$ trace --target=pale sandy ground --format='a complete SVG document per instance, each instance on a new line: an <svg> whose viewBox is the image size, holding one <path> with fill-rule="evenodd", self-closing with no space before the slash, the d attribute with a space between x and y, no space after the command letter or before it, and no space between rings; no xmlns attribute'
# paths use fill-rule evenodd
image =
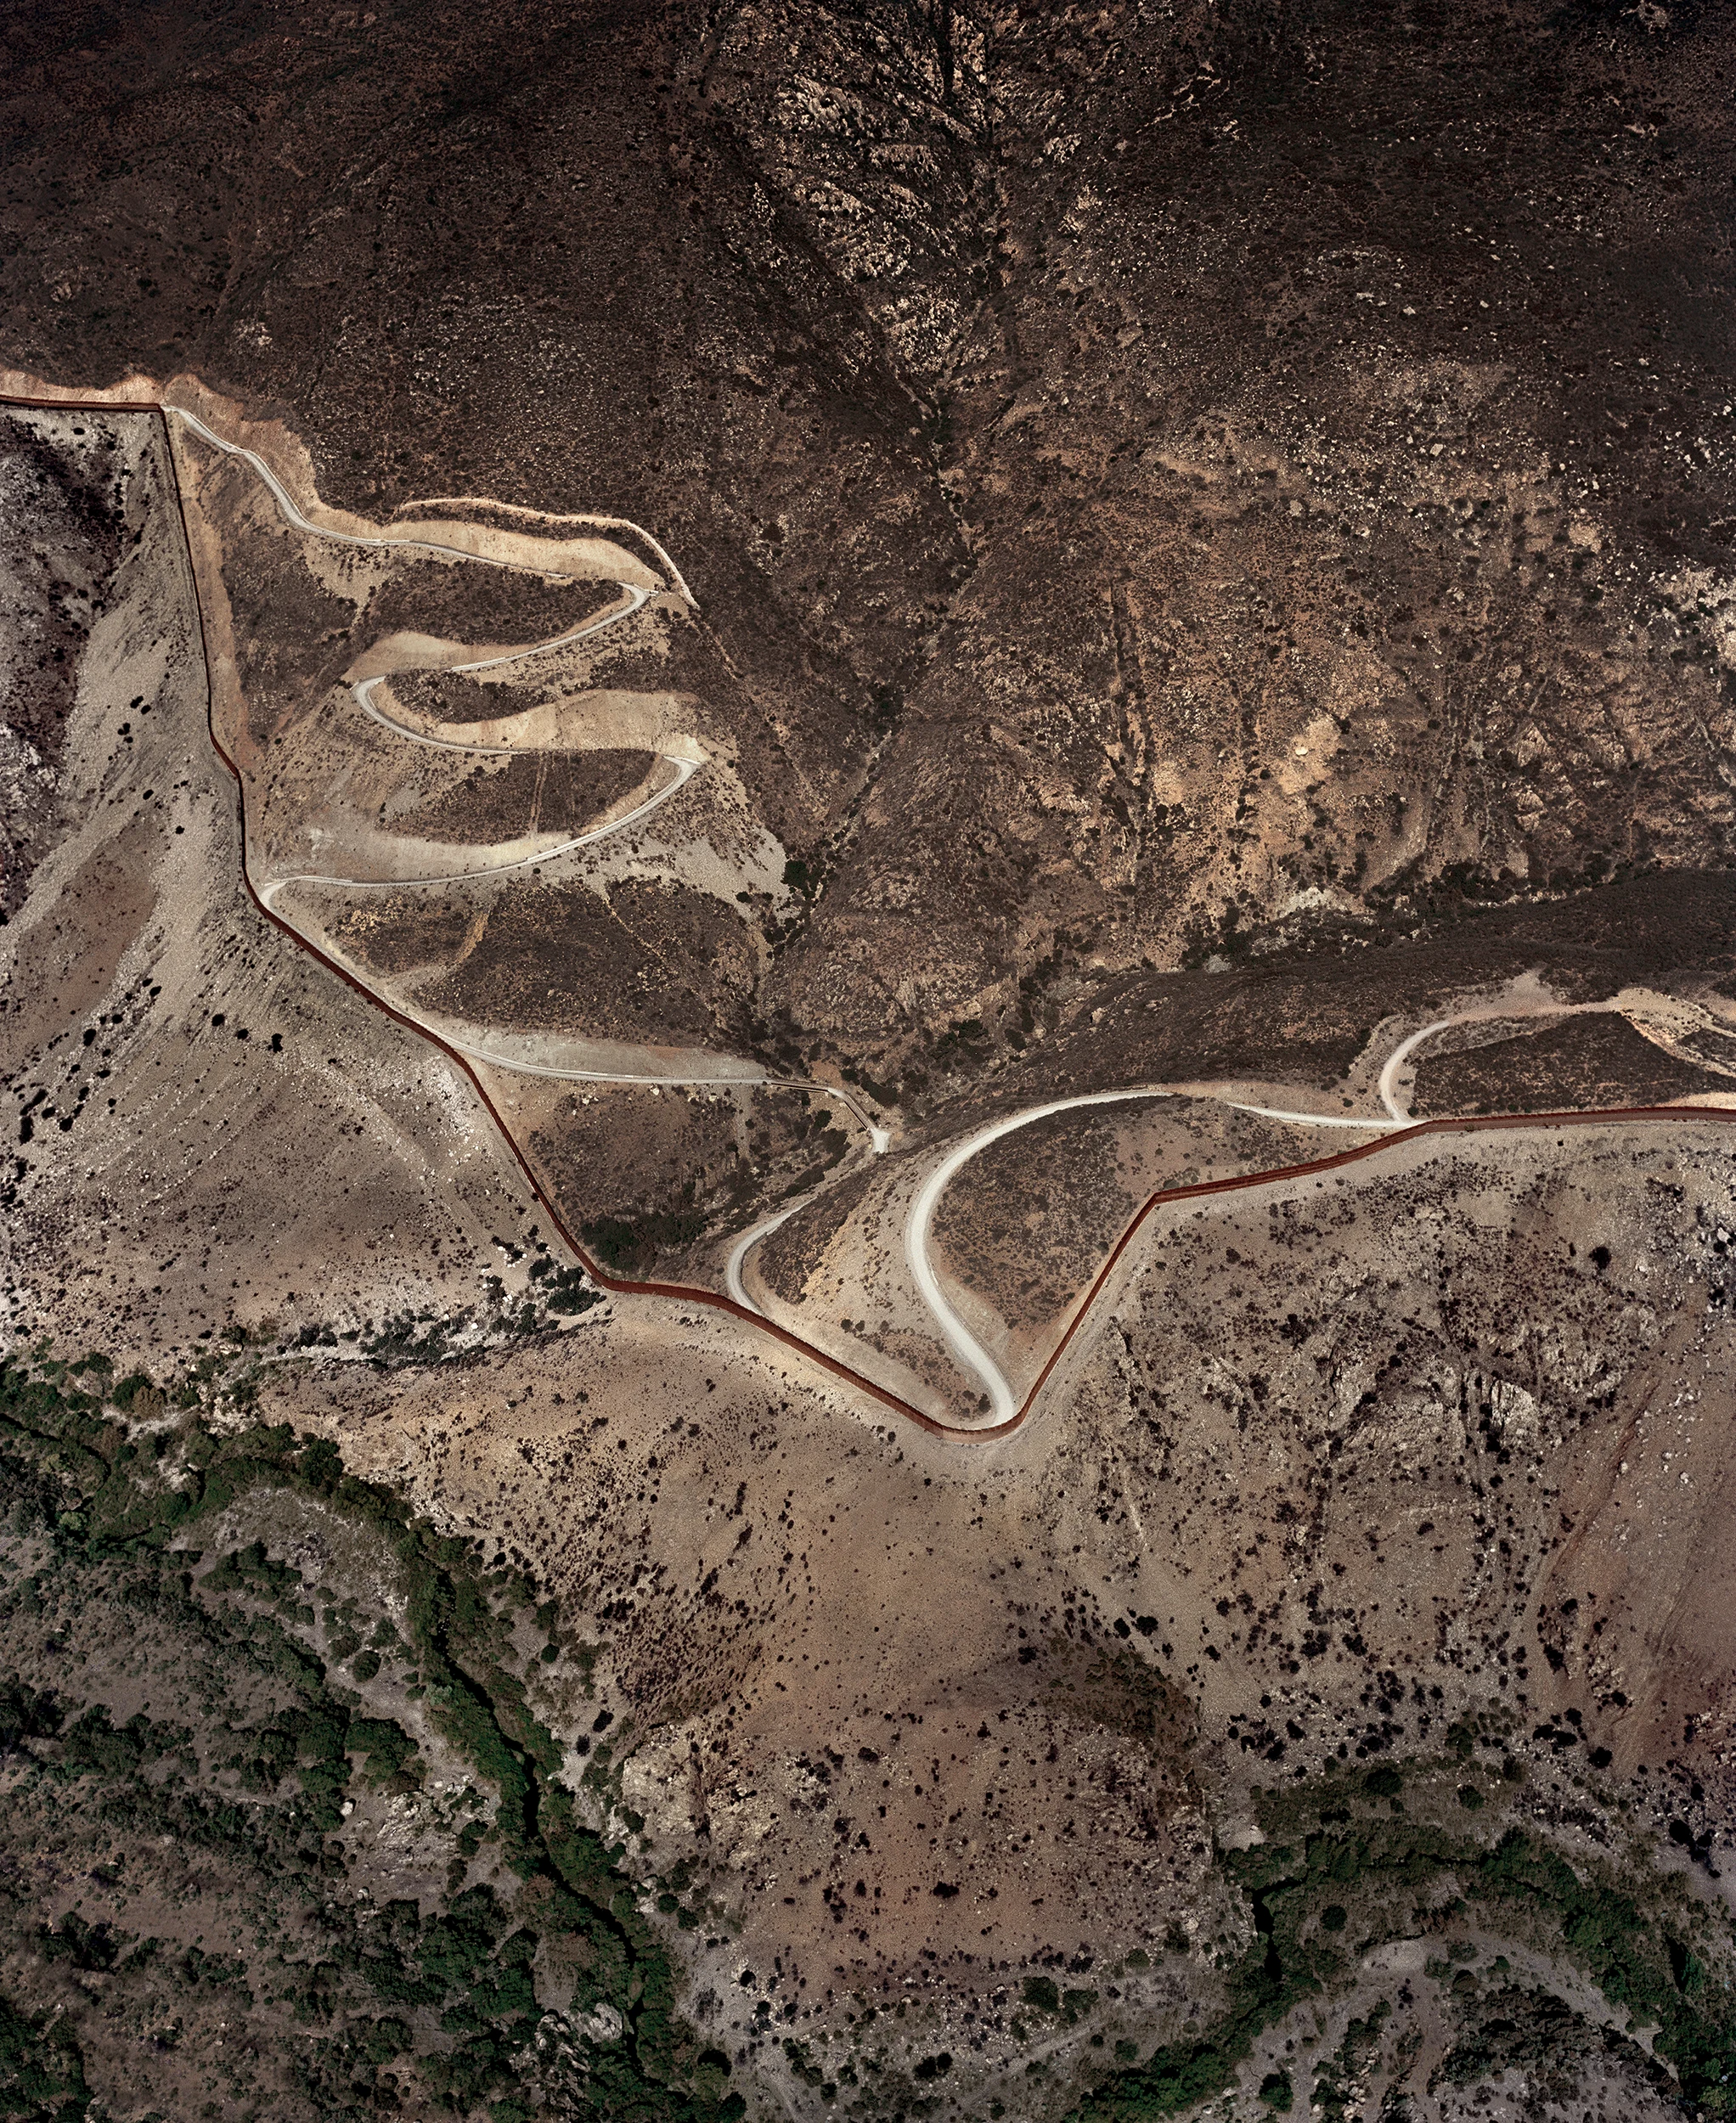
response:
<svg viewBox="0 0 1736 2123"><path fill-rule="evenodd" d="M1209 1915L1217 1903L1204 1832L1178 1760L1163 1770L1132 1737L1080 1720L1066 1660L1020 1665L1020 1646L1048 1645L1034 1611L1057 1605L1057 1570L1014 1456L965 1460L865 1415L799 1362L756 1354L732 1325L646 1301L608 1323L470 1373L389 1384L349 1376L275 1382L273 1404L329 1426L359 1470L387 1475L456 1529L498 1531L597 1623L610 1644L611 1706L632 1731L624 1800L645 1813L660 1864L685 1851L713 1872L714 1920L690 1940L696 2012L728 2032L720 1996L741 1968L780 1966L803 2019L855 1993L900 1996L941 1984L959 2008L1031 1955L1155 1944L1178 1906Z"/></svg>
<svg viewBox="0 0 1736 2123"><path fill-rule="evenodd" d="M20 1107L42 1090L15 1207L5 1218L8 1328L144 1357L160 1371L198 1354L200 1334L230 1321L326 1320L342 1328L408 1308L452 1314L480 1300L484 1274L521 1280L492 1243L539 1220L521 1176L468 1084L441 1056L316 966L260 918L241 889L234 785L211 751L184 560L155 422L128 423L142 539L124 560L113 605L93 630L67 741L65 799L75 825L37 871L30 900L0 937L0 1058Z"/></svg>
<svg viewBox="0 0 1736 2123"><path fill-rule="evenodd" d="M752 2058L741 1971L777 1969L798 2035L848 2044L843 2014L866 1999L910 2001L912 2043L1011 2060L1007 1991L1048 1954L1092 1958L1103 2030L1161 2033L1181 1964L1158 1950L1172 1918L1201 1944L1238 1945L1246 1922L1207 1881L1202 1799L1225 1834L1255 1783L1320 1771L1373 1719L1372 1675L1393 1673L1402 1750L1428 1750L1462 1707L1510 1704L1522 1726L1574 1706L1625 1770L1681 1752L1683 1716L1697 1720L1696 1774L1722 1775L1730 1711L1723 1656L1736 1573L1726 1479L1733 1424L1728 1315L1688 1297L1730 1202L1730 1156L1677 1124L1558 1140L1547 1132L1401 1149L1379 1164L1161 1213L1129 1255L1029 1428L998 1447L941 1444L861 1409L794 1359L756 1351L742 1330L674 1304L640 1304L563 1339L462 1373L280 1379L274 1406L333 1431L358 1467L392 1477L445 1523L497 1533L576 1606L605 1642L628 1805L645 1815L656 1862L690 1853L713 1879L712 1923L675 1941L690 1968L690 2009ZM1155 1630L1126 1641L1176 1682L1203 1739L1192 1768L1107 1725L1070 1677L1068 1647L1144 1615ZM1225 1743L1232 1717L1301 1731L1280 1767ZM1523 1795L1572 1850L1577 1833L1542 1783ZM1113 1973L1136 1945L1158 1964L1144 1976ZM1587 1256L1604 1242L1621 1264L1605 1275ZM1317 1618L1325 1645L1297 1658Z"/></svg>

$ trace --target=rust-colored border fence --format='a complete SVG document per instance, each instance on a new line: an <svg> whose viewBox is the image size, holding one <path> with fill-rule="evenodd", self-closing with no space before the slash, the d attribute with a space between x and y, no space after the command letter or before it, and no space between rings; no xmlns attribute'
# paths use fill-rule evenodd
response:
<svg viewBox="0 0 1736 2123"><path fill-rule="evenodd" d="M206 681L208 732L215 752L234 781L242 881L261 918L382 1014L437 1049L470 1082L558 1237L597 1286L618 1295L657 1297L707 1307L769 1337L933 1435L961 1444L990 1444L1005 1439L1028 1422L1046 1383L1136 1237L1154 1214L1167 1205L1327 1174L1385 1153L1394 1146L1429 1135L1685 1119L1736 1123L1736 1111L1691 1106L1641 1107L1567 1112L1499 1115L1426 1120L1342 1152L1293 1165L1158 1191L1148 1197L1124 1230L1075 1308L1040 1372L1014 1415L996 1425L981 1427L949 1426L809 1342L720 1292L672 1282L611 1276L590 1257L557 1208L468 1056L386 1002L264 904L248 872L245 785L239 769L217 735L202 600L166 411L161 403L6 397L0 403L71 413L154 414L161 424L193 590Z"/></svg>

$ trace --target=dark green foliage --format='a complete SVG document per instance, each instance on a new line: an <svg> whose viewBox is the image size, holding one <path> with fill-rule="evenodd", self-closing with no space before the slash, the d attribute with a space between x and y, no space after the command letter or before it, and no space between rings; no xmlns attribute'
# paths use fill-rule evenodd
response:
<svg viewBox="0 0 1736 2123"><path fill-rule="evenodd" d="M92 1927L74 1912L69 1912L57 1926L40 1926L37 1934L38 1946L46 1961L65 1961L82 1971L108 1971L115 1966L124 1949L133 1942L133 1935L117 1931L104 1923Z"/></svg>
<svg viewBox="0 0 1736 2123"><path fill-rule="evenodd" d="M68 1486L57 1467L43 1465L25 1440L14 1439L0 1422L0 1529L7 1528L18 1535L27 1535L54 1526L68 1503Z"/></svg>
<svg viewBox="0 0 1736 2123"><path fill-rule="evenodd" d="M14 1677L0 1682L0 1756L9 1755L26 1739L52 1737L59 1730L63 1719L52 1694L38 1691Z"/></svg>
<svg viewBox="0 0 1736 2123"><path fill-rule="evenodd" d="M437 1999L467 1986L476 1972L489 1958L506 1923L489 1886L479 1886L455 1898L445 1916L429 1925L424 1932L418 1962L420 1976L426 1995Z"/></svg>
<svg viewBox="0 0 1736 2123"><path fill-rule="evenodd" d="M1360 2095L1353 2099L1350 2087L1378 2053L1383 2028L1393 2012L1389 2000L1381 1999L1366 2018L1352 2019L1337 2051L1320 2069L1313 2084L1310 2106L1317 2106L1326 2123L1350 2123L1350 2117L1362 2115L1363 2103Z"/></svg>
<svg viewBox="0 0 1736 2123"><path fill-rule="evenodd" d="M445 1323L435 1320L422 1321L407 1313L386 1321L379 1332L366 1337L362 1343L363 1352L380 1367L431 1366L443 1362L453 1354Z"/></svg>
<svg viewBox="0 0 1736 2123"><path fill-rule="evenodd" d="M190 1737L185 1729L157 1724L137 1713L118 1729L112 1726L107 1707L99 1703L93 1706L66 1730L61 1760L63 1767L73 1772L94 1772L108 1777L132 1776L171 1751L183 1746Z"/></svg>
<svg viewBox="0 0 1736 2123"><path fill-rule="evenodd" d="M362 2056L375 2064L387 2062L409 2050L412 2045L411 2030L403 2020L387 2016L369 2023L357 2022L348 2032Z"/></svg>
<svg viewBox="0 0 1736 2123"><path fill-rule="evenodd" d="M679 1250L702 1237L707 1226L706 1216L698 1210L664 1210L640 1214L629 1218L606 1216L582 1225L580 1235L605 1267L620 1275L641 1274L651 1268L660 1254Z"/></svg>
<svg viewBox="0 0 1736 2123"><path fill-rule="evenodd" d="M0 1446L14 1463L8 1485L21 1492L75 1506L83 1494L94 1492L107 1477L107 1462L91 1448L108 1435L100 1399L82 1391L66 1392L54 1374L65 1367L48 1365L32 1368L8 1360L0 1363ZM48 1478L45 1492L40 1478Z"/></svg>
<svg viewBox="0 0 1736 2123"><path fill-rule="evenodd" d="M1455 1998L1462 2016L1459 2036L1440 2067L1441 2077L1457 2086L1473 2085L1513 2069L1526 2073L1535 2102L1570 2102L1578 2091L1576 2068L1589 2055L1601 2054L1620 2062L1666 2098L1674 2089L1666 2072L1637 2046L1612 2029L1589 2025L1560 2000L1547 1992L1508 1985L1479 1996ZM1722 2112L1716 2103L1701 2109L1707 2115Z"/></svg>
<svg viewBox="0 0 1736 2123"><path fill-rule="evenodd" d="M1179 2116L1221 2091L1233 2081L1237 2064L1246 2050L1209 2042L1170 2044L1157 2051L1145 2066L1118 2075L1074 2112L1078 2123L1144 2123L1144 2120Z"/></svg>
<svg viewBox="0 0 1736 2123"><path fill-rule="evenodd" d="M203 1739L224 1735L211 1765L239 1773L243 1795L219 1797L188 1782L189 1733L138 1715L117 1725L106 1703L53 1698L21 1679L0 1683L0 1750L34 1752L32 1775L59 1781L125 1844L210 1850L228 1874L296 1891L322 1914L267 1986L294 2037L295 2073L314 2108L336 2115L370 2106L378 2069L410 2049L431 2096L452 2112L533 2117L524 2083L540 2013L530 1971L541 1935L564 1936L579 2012L606 2002L621 2016L623 2036L590 2058L583 2113L654 2123L726 2123L743 2112L720 2052L704 2053L674 2015L674 1974L612 1850L575 1815L572 1794L552 1778L561 1749L531 1710L511 1636L512 1613L534 1595L517 1579L478 1577L471 1548L416 1523L391 1491L347 1475L335 1448L275 1427L220 1438L196 1422L175 1435L169 1460L147 1439L135 1448L94 1396L39 1364L0 1364L0 1510L31 1505L54 1545L47 1580L140 1611L216 1677L263 1688L280 1707L261 1715L211 1702ZM489 1799L473 1822L506 1861L507 1884L471 1888L423 1911L408 1900L378 1908L324 1889L343 1861L327 1844L353 1779L395 1790L414 1788L420 1772L411 1737L392 1719L358 1715L333 1692L307 1640L318 1625L297 1571L258 1541L189 1572L184 1542L201 1520L286 1490L313 1497L377 1536L380 1569L407 1601L404 1636L382 1621L375 1642L417 1667L428 1712ZM39 1956L121 1979L155 1964L182 1996L232 1990L240 2008L255 2005L245 1964L193 1946L173 1958L75 1915L37 1936ZM82 2066L17 2013L0 2028L0 2083L24 2089L0 2118L84 2115ZM362 1650L347 1602L327 1613L328 1644ZM42 1604L28 1580L5 1595L25 1615ZM513 1913L521 1889L533 1893L534 1930ZM575 1647L573 1658L586 1670L595 1647Z"/></svg>
<svg viewBox="0 0 1736 2123"><path fill-rule="evenodd" d="M330 1496L335 1494L345 1473L341 1455L336 1446L325 1439L309 1439L296 1457L294 1467L296 1481L321 1495Z"/></svg>
<svg viewBox="0 0 1736 2123"><path fill-rule="evenodd" d="M346 1736L347 1752L364 1756L364 1774L369 1783L378 1788L405 1776L406 1765L414 1760L414 1743L395 1721L352 1718Z"/></svg>
<svg viewBox="0 0 1736 2123"><path fill-rule="evenodd" d="M1492 1849L1387 1810L1356 1818L1321 1794L1322 1826L1299 1838L1222 1854L1221 1861L1251 1898L1255 1941L1229 1975L1229 2003L1218 2022L1196 2040L1161 2048L1141 2067L1113 2075L1075 2112L1070 2123L1133 2123L1181 2114L1230 2086L1260 2034L1342 1972L1345 1959L1333 1938L1350 1919L1346 1892L1358 1894L1358 1934L1402 1935L1444 1876L1469 1901L1486 1904L1488 1926L1541 1927L1615 2003L1659 2028L1654 2047L1679 2074L1668 2086L1689 2114L1736 2115L1736 1999L1707 1984L1700 1958L1646 1920L1632 1895L1581 1877L1563 1860L1520 1829L1511 1829ZM1367 1799L1389 1802L1404 1785L1400 1771L1384 1765L1362 1779ZM1267 1825L1296 1836L1310 1794L1293 1792ZM1475 2075L1475 2043L1465 2047L1463 2070Z"/></svg>
<svg viewBox="0 0 1736 2123"><path fill-rule="evenodd" d="M1294 2106L1294 2091L1289 2074L1276 2070L1264 2078L1258 2090L1258 2098L1274 2113L1288 2114Z"/></svg>
<svg viewBox="0 0 1736 2123"><path fill-rule="evenodd" d="M80 2051L65 2022L45 2028L42 2022L25 2018L5 1999L0 1999L0 2118L7 2123L80 2123L87 2115L88 2100Z"/></svg>
<svg viewBox="0 0 1736 2123"><path fill-rule="evenodd" d="M604 1301L605 1293L595 1287L580 1269L555 1269L543 1284L543 1295L549 1313L568 1317L580 1315Z"/></svg>
<svg viewBox="0 0 1736 2123"><path fill-rule="evenodd" d="M827 2084L823 2069L813 2060L807 2043L786 2037L781 2047L797 2079L817 2090Z"/></svg>
<svg viewBox="0 0 1736 2123"><path fill-rule="evenodd" d="M1517 1829L1510 1830L1479 1869L1476 1889L1491 1897L1533 1898L1552 1912L1566 1951L1592 1978L1610 2002L1659 2026L1653 2051L1677 2068L1684 2103L1709 2115L1736 2114L1736 2011L1728 1997L1705 1998L1703 1979L1688 1990L1688 1952L1673 1940L1659 1939L1629 1896L1578 1878L1564 1861Z"/></svg>

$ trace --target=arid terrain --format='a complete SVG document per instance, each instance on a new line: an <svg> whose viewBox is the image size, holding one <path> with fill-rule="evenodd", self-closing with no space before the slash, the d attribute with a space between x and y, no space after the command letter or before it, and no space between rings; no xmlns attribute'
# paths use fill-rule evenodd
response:
<svg viewBox="0 0 1736 2123"><path fill-rule="evenodd" d="M105 13L57 0L0 22L0 1073L13 1118L0 1176L0 2115L49 2119L1615 2119L1736 2115L1731 1323L1736 1286L1736 588L1732 580L1731 23L1694 4L999 6L968 1Z"/></svg>

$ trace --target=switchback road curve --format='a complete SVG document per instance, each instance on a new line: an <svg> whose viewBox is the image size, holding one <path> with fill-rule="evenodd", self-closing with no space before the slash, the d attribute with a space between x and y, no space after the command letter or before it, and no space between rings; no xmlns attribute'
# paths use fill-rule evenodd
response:
<svg viewBox="0 0 1736 2123"><path fill-rule="evenodd" d="M263 899L246 869L245 783L215 729L208 637L166 408L162 403L132 397L93 398L70 393L64 396L5 395L0 403L53 412L153 415L160 424L180 524L206 679L208 731L214 751L235 783L243 887L262 920L388 1018L439 1050L471 1084L555 1235L597 1286L617 1295L655 1297L715 1310L769 1337L926 1433L961 1446L988 1446L1003 1441L1029 1422L1047 1383L1133 1242L1153 1215L1170 1204L1212 1197L1320 1175L1386 1155L1394 1146L1425 1137L1645 1123L1736 1124L1736 1110L1688 1105L1609 1108L1577 1112L1498 1115L1399 1124L1388 1121L1379 1138L1320 1159L1153 1192L1130 1220L1086 1291L1079 1298L1053 1350L1022 1402L998 1420L978 1427L943 1422L764 1315L741 1298L680 1283L614 1277L592 1259L544 1189L466 1053L386 1001L275 912ZM747 1244L764 1233L764 1225L747 1234L732 1257L732 1285L740 1289L740 1263ZM1151 1092L1090 1094L1085 1102L1107 1102ZM1284 1114L1285 1118L1336 1122L1338 1117ZM1033 1112L1014 1117L1013 1126L1039 1116ZM1344 1123L1380 1128L1379 1119ZM984 1146L973 1136L966 1154Z"/></svg>
<svg viewBox="0 0 1736 2123"><path fill-rule="evenodd" d="M670 774L662 786L626 814L578 835L557 838L510 860L424 876L359 878L324 871L289 873L248 886L274 916L283 890L300 883L364 893L410 889L488 878L542 865L639 823L680 790L700 769L698 760L676 752L659 755ZM290 527L311 537L372 550L417 552L518 572L543 573L532 559L506 560L444 538L344 530L313 521L302 510L263 455L224 437L184 406L166 402L160 408L219 453L243 462L257 476ZM652 587L617 580L621 600L613 608L553 636L495 654L435 667L467 674L502 668L595 636L633 617L655 595L671 585L696 614L698 605L674 560L656 536L626 518L586 514L554 517L508 508L507 513L534 515L538 523L631 532L655 554L669 581ZM413 1010L396 1013L420 1033L491 1067L565 1081L702 1088L752 1084L770 1088L810 1088L738 1065L713 1074L622 1073L534 1063L437 1032ZM463 743L420 729L383 712L374 697L390 671L350 680L351 695L365 716L403 741L469 755L510 756L527 748L506 744ZM876 1153L885 1151L889 1139L848 1091L825 1085L826 1093L860 1120ZM422 503L417 506L464 505L454 501ZM548 580L574 582L580 578L557 573ZM179 504L179 472L171 451ZM303 943L318 949L292 921ZM429 667L406 661L405 670Z"/></svg>

